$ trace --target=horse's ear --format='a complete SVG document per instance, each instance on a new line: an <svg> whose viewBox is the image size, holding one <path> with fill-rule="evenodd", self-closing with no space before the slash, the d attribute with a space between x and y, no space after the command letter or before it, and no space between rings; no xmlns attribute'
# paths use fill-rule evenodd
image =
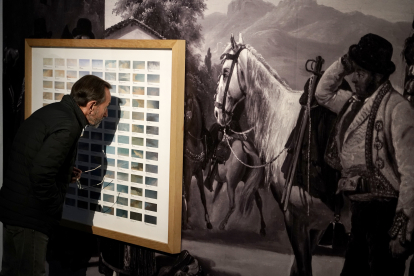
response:
<svg viewBox="0 0 414 276"><path fill-rule="evenodd" d="M242 33L239 33L239 42L237 43L241 44L244 44L243 40Z"/></svg>
<svg viewBox="0 0 414 276"><path fill-rule="evenodd" d="M231 35L231 45L233 50L237 49L237 43L235 41L233 33Z"/></svg>

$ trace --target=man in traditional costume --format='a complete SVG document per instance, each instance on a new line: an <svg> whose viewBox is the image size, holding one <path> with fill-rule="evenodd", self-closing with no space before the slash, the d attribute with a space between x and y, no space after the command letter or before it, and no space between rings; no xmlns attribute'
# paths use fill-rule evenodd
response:
<svg viewBox="0 0 414 276"><path fill-rule="evenodd" d="M346 253L344 266L341 275L403 275L414 228L414 120L414 110L408 101L392 87L388 77L395 71L395 66L391 59L394 47L385 39L375 34L367 34L361 38L358 44L350 46L348 53L332 64L321 78L316 90L316 98L319 104L338 114L337 123L330 137L325 155L325 162L342 173L337 192L343 192L351 201L352 219L351 239ZM344 77L351 74L355 92L339 89Z"/></svg>

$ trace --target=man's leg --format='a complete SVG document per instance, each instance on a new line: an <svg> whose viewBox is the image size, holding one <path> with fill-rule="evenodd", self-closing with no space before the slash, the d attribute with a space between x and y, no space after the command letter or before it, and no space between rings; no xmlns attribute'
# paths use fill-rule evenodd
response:
<svg viewBox="0 0 414 276"><path fill-rule="evenodd" d="M45 234L31 229L15 226L7 225L4 230L6 234L7 249L5 251L11 252L5 259L3 256L3 266L5 261L7 270L3 269L0 275L5 276L13 275L20 276L46 276L45 270L46 252L47 248L48 238Z"/></svg>
<svg viewBox="0 0 414 276"><path fill-rule="evenodd" d="M352 214L351 221L351 235L349 243L346 251L345 258L344 266L341 273L341 276L365 276L369 275L368 254L368 248L366 238L367 227L370 222L367 219L367 215L365 206L364 202L352 202L351 209Z"/></svg>
<svg viewBox="0 0 414 276"><path fill-rule="evenodd" d="M404 276L406 257L400 258L393 258L390 252L389 246L390 238L388 232L392 225L395 213L397 202L397 200L392 200L387 202L373 202L371 210L371 217L375 218L372 224L369 232L367 235L368 243L370 250L370 256L369 256L371 275L380 276L382 275L387 276Z"/></svg>
<svg viewBox="0 0 414 276"><path fill-rule="evenodd" d="M17 270L16 269L18 265L16 254L16 252L14 244L13 237L16 234L10 228L6 228L6 225L3 224L3 250L2 265L2 269L0 273L1 276L17 276L18 274Z"/></svg>

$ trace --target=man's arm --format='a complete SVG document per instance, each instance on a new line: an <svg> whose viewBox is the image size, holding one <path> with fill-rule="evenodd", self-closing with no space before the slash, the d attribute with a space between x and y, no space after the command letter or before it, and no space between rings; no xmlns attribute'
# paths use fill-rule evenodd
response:
<svg viewBox="0 0 414 276"><path fill-rule="evenodd" d="M325 72L322 76L319 82L315 93L315 97L319 104L327 108L338 115L344 105L349 99L352 95L351 91L338 89L343 81L345 76L353 72L352 66L347 66L348 68L343 64L344 56L342 58L334 62ZM349 63L349 60L344 61Z"/></svg>
<svg viewBox="0 0 414 276"><path fill-rule="evenodd" d="M411 242L414 229L414 121L411 119L414 118L414 110L411 106L408 101L402 101L393 108L391 115L391 138L395 153L395 160L400 176L400 181L398 202L396 212L396 219L393 227L396 232L400 242L404 244L406 241ZM397 228L399 222L401 222L401 226Z"/></svg>
<svg viewBox="0 0 414 276"><path fill-rule="evenodd" d="M30 171L30 178L34 195L39 200L44 203L45 208L52 213L60 206L64 199L60 188L56 186L56 176L65 160L76 139L73 133L66 129L61 129L51 134L44 142L40 150L33 160L33 165Z"/></svg>

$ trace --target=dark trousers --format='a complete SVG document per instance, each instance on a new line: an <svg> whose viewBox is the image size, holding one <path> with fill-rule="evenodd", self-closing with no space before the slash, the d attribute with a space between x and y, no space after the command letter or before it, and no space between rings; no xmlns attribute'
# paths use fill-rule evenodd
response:
<svg viewBox="0 0 414 276"><path fill-rule="evenodd" d="M350 275L355 276L361 275L382 276L404 275L406 258L401 258L397 259L392 257L390 252L389 245L390 239L388 232L392 225L398 200L392 200L390 201L381 201L359 202L353 201L351 207L352 214L351 223L352 224L351 235L346 254L345 261L341 276L346 276Z"/></svg>
<svg viewBox="0 0 414 276"><path fill-rule="evenodd" d="M1 276L45 276L45 263L48 240L48 236L40 232L30 229L16 226L4 225L3 228L3 250L2 269L0 273Z"/></svg>

